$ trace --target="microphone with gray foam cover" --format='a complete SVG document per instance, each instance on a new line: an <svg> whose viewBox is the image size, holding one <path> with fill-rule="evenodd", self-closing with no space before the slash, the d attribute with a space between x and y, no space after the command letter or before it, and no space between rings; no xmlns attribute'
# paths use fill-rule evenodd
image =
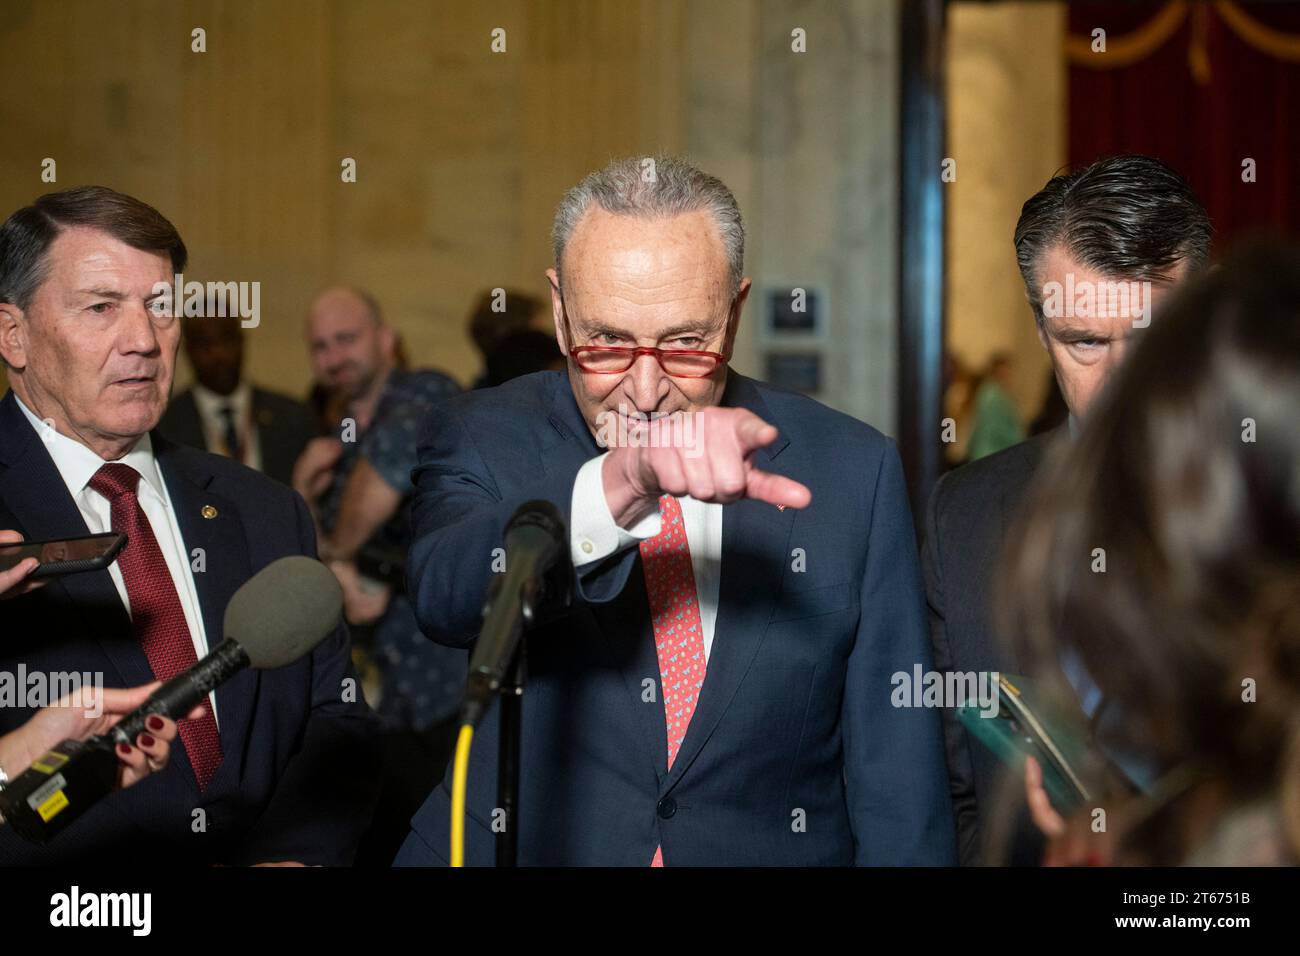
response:
<svg viewBox="0 0 1300 956"><path fill-rule="evenodd" d="M300 555L281 558L268 565L241 586L228 603L224 619L224 641L200 661L159 688L141 708L124 718L110 731L113 741L133 745L149 716L156 714L180 720L214 689L247 666L263 670L281 667L309 654L338 624L342 608L342 591L334 575L319 561Z"/></svg>
<svg viewBox="0 0 1300 956"><path fill-rule="evenodd" d="M164 684L141 707L115 725L107 734L84 741L66 740L49 751L0 792L0 824L7 821L21 837L39 845L49 842L113 789L119 765L113 746L121 742L133 746L152 714L182 719L213 690L244 668L271 669L286 665L311 652L338 624L342 607L342 591L333 574L322 563L303 556L291 556L274 561L239 588L226 607L223 642L193 667Z"/></svg>

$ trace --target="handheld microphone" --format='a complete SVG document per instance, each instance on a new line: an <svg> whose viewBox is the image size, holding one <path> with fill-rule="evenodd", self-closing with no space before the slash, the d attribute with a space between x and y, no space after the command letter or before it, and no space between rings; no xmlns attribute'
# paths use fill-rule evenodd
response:
<svg viewBox="0 0 1300 956"><path fill-rule="evenodd" d="M521 505L505 528L505 572L494 576L483 612L484 623L471 658L462 723L477 726L495 693L499 690L515 657L524 626L536 623L544 607L565 605L568 601L571 573L563 518L557 508L547 500L533 500Z"/></svg>
<svg viewBox="0 0 1300 956"><path fill-rule="evenodd" d="M246 581L232 597L225 612L223 628L224 640L199 662L158 689L138 710L124 718L109 731L115 743L131 744L144 729L147 717L156 714L174 719L182 719L213 690L247 666L264 671L289 664L308 653L336 627L342 610L342 592L334 575L320 562L302 555L280 558Z"/></svg>
<svg viewBox="0 0 1300 956"><path fill-rule="evenodd" d="M333 574L322 563L304 556L289 556L275 561L244 583L231 598L224 615L224 640L193 667L162 685L140 708L123 718L107 734L82 741L67 740L50 750L0 792L0 814L23 838L38 844L46 844L114 788L118 763L114 750L117 743L133 745L152 714L181 720L214 689L246 667L269 670L291 663L309 652L336 628L342 609L342 591Z"/></svg>

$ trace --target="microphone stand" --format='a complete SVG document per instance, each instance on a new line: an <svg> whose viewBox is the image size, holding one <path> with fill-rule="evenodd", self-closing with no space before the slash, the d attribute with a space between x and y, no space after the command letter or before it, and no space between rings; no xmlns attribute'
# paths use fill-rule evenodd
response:
<svg viewBox="0 0 1300 956"><path fill-rule="evenodd" d="M498 807L503 810L505 830L497 836L495 855L496 867L517 867L519 832L519 801L523 697L527 676L527 637L530 630L555 620L570 607L572 588L572 565L566 560L558 562L544 577L544 581L526 590L522 600L519 642L509 668L498 689L500 695L498 765Z"/></svg>
<svg viewBox="0 0 1300 956"><path fill-rule="evenodd" d="M498 746L497 806L503 813L504 830L496 834L495 866L516 868L518 858L520 809L519 804L522 727L522 704L527 675L527 657L526 650L528 631L553 620L567 610L571 601L573 569L562 544L557 543L559 554L550 568L522 585L518 615L509 624L509 635L515 646L509 665L499 680L493 680L489 668L474 669L472 660L467 699L461 720L473 725L481 720L493 691L500 695ZM556 542L566 541L563 525L557 515L551 520ZM554 506L544 502L530 502L517 512L516 517L532 506L544 507L555 513ZM497 591L490 590L484 617L490 616Z"/></svg>
<svg viewBox="0 0 1300 956"><path fill-rule="evenodd" d="M522 727L522 704L526 673L526 642L521 639L506 677L498 690L501 695L499 719L498 776L498 806L503 810L505 830L496 838L496 867L517 867L518 841L518 807L520 776L520 758ZM531 605L525 605L525 619L531 618Z"/></svg>

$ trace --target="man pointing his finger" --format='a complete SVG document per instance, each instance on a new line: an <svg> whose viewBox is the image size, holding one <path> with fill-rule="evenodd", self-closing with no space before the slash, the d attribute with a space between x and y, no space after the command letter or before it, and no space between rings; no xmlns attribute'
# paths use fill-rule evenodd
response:
<svg viewBox="0 0 1300 956"><path fill-rule="evenodd" d="M629 159L590 175L563 197L554 224L555 269L548 271L557 339L568 372L544 372L446 401L425 428L417 471L408 584L424 633L443 645L472 646L505 526L522 502L549 499L564 513L575 577L572 605L562 617L529 632L517 838L521 865L908 865L954 863L954 835L937 711L894 706L892 675L931 669L918 565L899 459L889 438L808 398L741 377L727 367L750 281L743 276L743 226L735 199L720 181L677 159ZM485 866L495 859L497 720L490 710L476 737L469 769L466 863ZM449 857L450 774L415 816L398 865L441 864Z"/></svg>

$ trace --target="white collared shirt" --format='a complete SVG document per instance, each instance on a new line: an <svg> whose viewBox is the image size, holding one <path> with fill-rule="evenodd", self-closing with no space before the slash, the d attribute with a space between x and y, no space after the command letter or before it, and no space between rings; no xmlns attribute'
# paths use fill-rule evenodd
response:
<svg viewBox="0 0 1300 956"><path fill-rule="evenodd" d="M583 464L577 475L572 498L570 544L575 568L601 560L658 534L662 522L658 508L627 531L616 524L604 494L602 468L607 452ZM711 652L718 606L722 544L723 505L715 502L701 502L689 496L679 497L693 569L700 614L706 666Z"/></svg>
<svg viewBox="0 0 1300 956"><path fill-rule="evenodd" d="M120 461L141 474L136 496L154 533L176 589L197 657L201 660L209 651L198 598L190 567L189 558L166 486L153 453L150 436L146 433ZM109 500L89 487L89 482L106 461L81 443L61 434L35 416L19 398L18 405L45 446L92 534L111 532L111 508ZM130 602L121 571L115 559L108 570L124 606L130 614ZM215 692L209 696L216 715Z"/></svg>
<svg viewBox="0 0 1300 956"><path fill-rule="evenodd" d="M258 431L253 415L251 384L242 380L230 396L222 396L195 382L192 389L203 431L207 450L216 454L227 455L225 436L226 422L221 410L227 407L232 409L234 421L244 447L243 464L260 472L262 464Z"/></svg>

